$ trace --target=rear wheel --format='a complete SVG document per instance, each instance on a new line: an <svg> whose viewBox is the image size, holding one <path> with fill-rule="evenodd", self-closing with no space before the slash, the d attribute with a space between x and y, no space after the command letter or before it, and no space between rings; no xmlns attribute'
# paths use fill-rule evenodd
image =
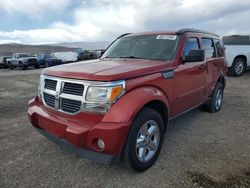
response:
<svg viewBox="0 0 250 188"><path fill-rule="evenodd" d="M230 69L231 74L236 77L237 77L241 76L244 72L246 67L245 68L246 63L244 59L240 58L236 58L233 63L232 67Z"/></svg>
<svg viewBox="0 0 250 188"><path fill-rule="evenodd" d="M0 64L0 69L3 69L4 67L4 65L2 64Z"/></svg>
<svg viewBox="0 0 250 188"><path fill-rule="evenodd" d="M131 126L126 143L124 147L123 154L124 161L127 166L132 169L140 172L146 170L152 166L158 157L160 152L163 140L164 132L164 125L160 114L156 111L150 108L143 108L137 116Z"/></svg>
<svg viewBox="0 0 250 188"><path fill-rule="evenodd" d="M223 99L223 87L222 83L217 83L211 96L211 100L208 101L207 107L207 111L211 113L214 113L220 111L222 105Z"/></svg>
<svg viewBox="0 0 250 188"><path fill-rule="evenodd" d="M13 67L12 63L9 63L9 69L12 70L14 69L14 65Z"/></svg>

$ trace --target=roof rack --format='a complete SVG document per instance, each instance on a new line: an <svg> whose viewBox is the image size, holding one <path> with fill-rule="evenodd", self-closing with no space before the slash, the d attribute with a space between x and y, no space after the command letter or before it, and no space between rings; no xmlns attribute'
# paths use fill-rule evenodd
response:
<svg viewBox="0 0 250 188"><path fill-rule="evenodd" d="M125 33L123 34L116 38L121 38L127 35L132 34L133 33Z"/></svg>
<svg viewBox="0 0 250 188"><path fill-rule="evenodd" d="M182 34L187 32L200 33L212 35L218 37L219 37L219 35L209 32L196 29L188 28L184 28L179 30L175 33L180 34Z"/></svg>

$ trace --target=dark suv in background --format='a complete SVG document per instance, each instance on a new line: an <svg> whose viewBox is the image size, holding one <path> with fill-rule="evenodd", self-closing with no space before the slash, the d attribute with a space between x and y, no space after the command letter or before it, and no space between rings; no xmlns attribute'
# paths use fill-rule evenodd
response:
<svg viewBox="0 0 250 188"><path fill-rule="evenodd" d="M37 56L39 63L40 66L43 67L48 67L62 64L63 63L62 60L61 60L57 58L53 55L49 53L44 53L40 54Z"/></svg>
<svg viewBox="0 0 250 188"><path fill-rule="evenodd" d="M11 56L3 56L1 57L0 58L0 69L4 68L8 68L8 62L9 64L11 60Z"/></svg>

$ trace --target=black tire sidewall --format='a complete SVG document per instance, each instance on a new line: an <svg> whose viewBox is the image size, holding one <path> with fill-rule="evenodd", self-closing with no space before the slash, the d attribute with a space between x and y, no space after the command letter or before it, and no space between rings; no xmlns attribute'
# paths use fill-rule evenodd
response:
<svg viewBox="0 0 250 188"><path fill-rule="evenodd" d="M138 171L139 172L146 170L152 166L158 157L160 152L163 141L164 133L164 125L160 114L156 111L152 109L148 108L143 108L137 116L131 126L125 147L124 152L124 159L128 166L134 170ZM144 163L139 161L136 155L136 148L135 150L136 144L137 136L143 124L149 120L153 120L156 121L159 127L158 127L160 131L160 139L159 143L158 148L154 156L148 162Z"/></svg>
<svg viewBox="0 0 250 188"><path fill-rule="evenodd" d="M23 63L21 62L20 61L19 65L21 69L21 70L25 70L25 67Z"/></svg>
<svg viewBox="0 0 250 188"><path fill-rule="evenodd" d="M221 83L217 83L214 89L212 96L211 106L211 110L209 111L213 112L217 112L220 111L222 106L224 94L223 93L224 93L223 90L223 85ZM216 109L215 105L216 99L217 94L220 89L222 93L222 100L220 107L218 108L220 109Z"/></svg>

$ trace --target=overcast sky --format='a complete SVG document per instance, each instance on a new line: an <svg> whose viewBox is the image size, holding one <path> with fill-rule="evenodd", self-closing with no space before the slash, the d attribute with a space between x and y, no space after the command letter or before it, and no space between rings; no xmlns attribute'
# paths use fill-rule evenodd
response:
<svg viewBox="0 0 250 188"><path fill-rule="evenodd" d="M119 35L124 33L133 32L159 30L174 30L185 27L196 28L213 32L221 35L236 34L250 34L250 0L226 0L222 1L216 0L129 0L0 0L0 43L18 42L28 44L36 44L66 42L81 41L111 41Z"/></svg>

